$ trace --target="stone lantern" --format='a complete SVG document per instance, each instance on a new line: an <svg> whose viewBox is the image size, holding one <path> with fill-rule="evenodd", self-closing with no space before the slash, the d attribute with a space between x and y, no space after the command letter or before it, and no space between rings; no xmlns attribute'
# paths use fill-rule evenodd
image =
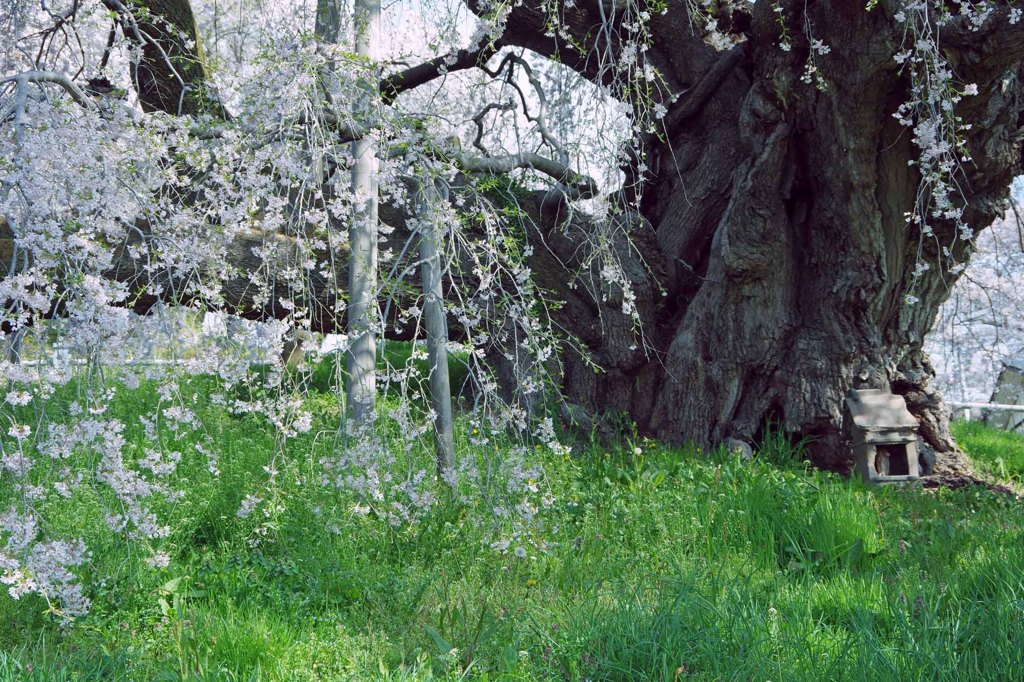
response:
<svg viewBox="0 0 1024 682"><path fill-rule="evenodd" d="M998 376L995 389L989 402L993 403L1011 405L1024 405L1024 357L1004 361L1002 370ZM982 407L982 412L986 425L999 429L1024 433L1024 412L986 410Z"/></svg>
<svg viewBox="0 0 1024 682"><path fill-rule="evenodd" d="M912 481L919 478L919 463L916 445L918 422L908 411L904 397L877 389L851 390L846 397L845 420L853 445L855 471L863 480L874 483L886 483Z"/></svg>

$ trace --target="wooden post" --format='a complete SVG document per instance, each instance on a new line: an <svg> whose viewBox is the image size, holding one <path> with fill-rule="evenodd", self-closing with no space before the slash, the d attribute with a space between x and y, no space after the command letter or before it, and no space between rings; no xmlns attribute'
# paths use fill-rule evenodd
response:
<svg viewBox="0 0 1024 682"><path fill-rule="evenodd" d="M376 389L376 342L377 308L376 303L378 244L378 172L377 143L370 133L353 143L354 166L352 172L352 184L355 197L355 214L349 232L351 254L349 278L348 327L350 346L345 360L348 377L347 396L349 414L357 424L369 424L375 411ZM355 53L375 63L380 31L380 0L354 0ZM364 115L371 116L378 97L378 79L374 70L364 81L365 100L360 107Z"/></svg>
<svg viewBox="0 0 1024 682"><path fill-rule="evenodd" d="M437 219L436 206L445 198L434 181L422 181L418 183L417 209L421 278L424 298L423 313L427 341L431 403L435 416L434 426L435 448L438 474L444 481L446 473L454 466L453 420L447 350L448 333L442 285L442 231Z"/></svg>

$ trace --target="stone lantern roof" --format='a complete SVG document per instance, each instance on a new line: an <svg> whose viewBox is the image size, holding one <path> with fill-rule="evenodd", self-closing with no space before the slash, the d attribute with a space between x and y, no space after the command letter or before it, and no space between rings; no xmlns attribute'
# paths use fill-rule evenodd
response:
<svg viewBox="0 0 1024 682"><path fill-rule="evenodd" d="M869 432L917 430L918 422L907 408L904 397L876 389L865 390L851 391L846 398L846 405L853 422L853 426L862 431Z"/></svg>

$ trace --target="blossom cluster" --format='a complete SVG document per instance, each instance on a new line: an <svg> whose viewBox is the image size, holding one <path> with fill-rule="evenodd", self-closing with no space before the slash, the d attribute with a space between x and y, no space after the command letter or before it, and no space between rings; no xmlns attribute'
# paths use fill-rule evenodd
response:
<svg viewBox="0 0 1024 682"><path fill-rule="evenodd" d="M567 452L542 410L561 342L529 264L535 246L515 196L540 181L527 173L498 188L492 175L465 176L447 138L468 122L447 127L409 107L369 102L359 84L379 69L278 20L252 43L212 42L213 81L231 117L179 116L144 111L133 95L89 93L84 101L61 83L11 81L0 90L0 112L14 111L11 123L0 119L0 216L13 238L14 258L0 276L3 357L0 361L0 500L11 505L0 519L0 577L12 597L40 594L67 620L88 611L88 587L77 579L90 554L81 538L55 537L45 515L87 491L96 496L108 532L144 548L144 564L156 571L170 565L168 504L188 495L180 464L199 456L210 476L218 476L225 456L212 445L191 391L202 376L212 402L239 416L262 420L276 435L276 453L235 511L234 523L254 524L253 542L261 542L285 503L275 491L289 441L313 435L336 446L321 462L321 483L340 488L355 509L397 526L419 522L449 489L461 503L482 509L498 552L543 548L541 510L552 503L535 456L537 446ZM466 360L471 399L455 462L436 473L432 453L433 411L421 409L426 401L419 343L406 363L383 363L376 380L388 396L368 425L338 415L337 424L318 424L306 403L316 365L343 358L350 340L335 334L335 348L323 348L322 333L345 330L350 225L369 197L353 193L350 172L355 162L345 130L366 130L380 147L379 199L406 218L379 228L380 269L373 326L378 336L422 337L424 296L419 286L415 242L427 228L439 235L446 291L444 311L454 328L448 349ZM140 48L120 32L108 47L102 13L77 24L85 51L73 58L61 53L49 67L67 72L108 78L131 93L127 67ZM154 391L158 401L133 423L111 415L110 402L140 386ZM415 203L408 178L427 178L451 189L451 198L426 211ZM507 11L498 8L482 22L472 40L476 46L500 33ZM52 17L27 9L18 36L31 41ZM629 308L628 279L609 262L602 270ZM3 63L2 77L36 68L16 55ZM533 133L544 139L544 119L532 114ZM646 83L656 81L649 65L636 66ZM216 69L241 54L244 68ZM65 410L56 394L77 396ZM632 31L642 35L645 17L639 15ZM497 368L511 367L511 384Z"/></svg>
<svg viewBox="0 0 1024 682"><path fill-rule="evenodd" d="M963 221L964 206L959 187L961 169L972 161L965 139L971 128L957 113L957 106L963 98L978 95L978 84L960 82L941 49L940 29L955 19L965 20L971 29L977 31L991 20L996 4L985 0L978 2L958 2L956 16L946 5L925 0L907 0L893 18L906 29L903 44L894 59L911 83L910 98L899 106L893 116L911 131L919 155L909 163L916 166L921 176L914 206L906 216L908 223L919 231L921 242L913 274L915 280L931 266L923 258L925 240L934 240L944 257L950 261L946 267L955 274L964 268L952 258L957 240L970 241L974 235L972 228ZM939 221L954 226L953 237L940 244L934 228ZM912 286L905 303L912 305L918 301Z"/></svg>

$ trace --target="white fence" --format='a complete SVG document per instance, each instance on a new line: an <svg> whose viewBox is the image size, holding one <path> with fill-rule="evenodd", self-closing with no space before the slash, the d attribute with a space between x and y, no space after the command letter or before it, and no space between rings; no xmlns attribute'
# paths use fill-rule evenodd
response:
<svg viewBox="0 0 1024 682"><path fill-rule="evenodd" d="M967 421L971 421L973 417L972 410L977 410L982 417L987 412L999 412L1024 413L1024 405L1018 405L994 403L948 401L953 410L954 416L959 417ZM1024 421L1008 425L1004 425L1000 428L1007 428L1011 430L1017 430Z"/></svg>

